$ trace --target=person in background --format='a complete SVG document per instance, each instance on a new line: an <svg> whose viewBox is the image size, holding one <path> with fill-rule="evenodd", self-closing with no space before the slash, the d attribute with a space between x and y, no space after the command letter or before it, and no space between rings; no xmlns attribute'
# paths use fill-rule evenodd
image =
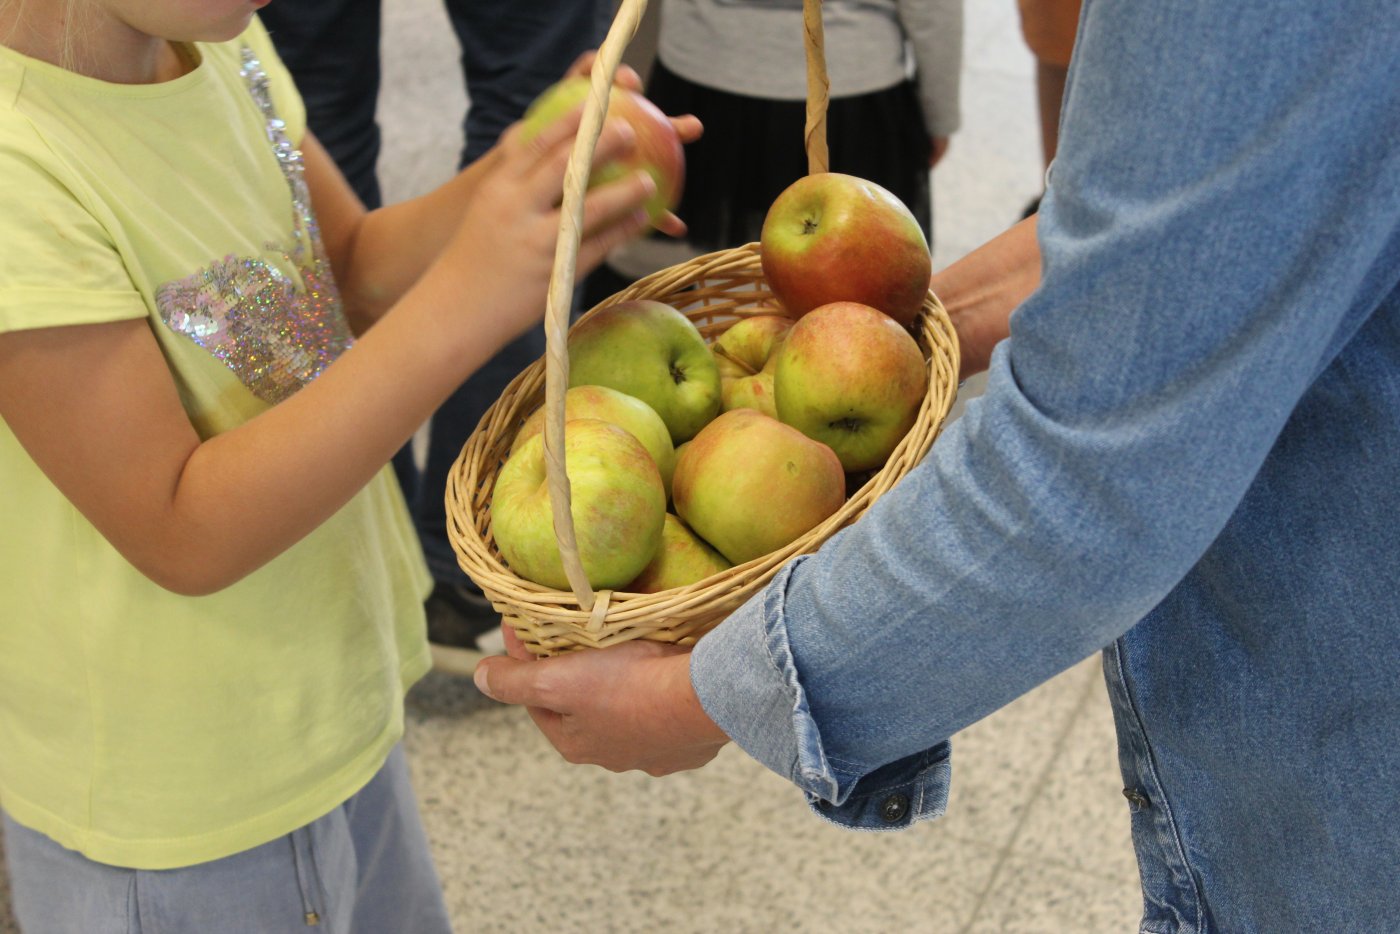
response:
<svg viewBox="0 0 1400 934"><path fill-rule="evenodd" d="M1017 0L1023 37L1036 62L1037 111L1039 116L1043 165L1047 170L1055 158L1059 137L1059 124L1068 70L1072 55L1082 0ZM1038 209L1040 199L1038 195L1024 208L1023 217L1028 217Z"/></svg>
<svg viewBox="0 0 1400 934"><path fill-rule="evenodd" d="M807 69L801 4L743 0L661 0L656 57L647 80L647 96L664 111L695 114L707 128L703 138L687 150L687 173L678 213L686 219L688 233L683 240L647 238L619 250L589 279L585 301L589 306L646 274L701 254L757 241L769 206L786 187L809 172L804 139ZM826 64L830 86L827 135L831 171L864 177L890 190L913 211L931 245L933 232L930 170L942 158L960 122L959 93L963 43L962 0L827 0L822 6Z"/></svg>
<svg viewBox="0 0 1400 934"><path fill-rule="evenodd" d="M380 44L383 0L278 0L260 14L307 104L308 123L368 209L382 202L377 172L381 138L376 113L381 77ZM614 10L611 0L552 0L524 3L507 0L445 0L445 7L462 50L461 65L469 99L460 164L465 169L493 147L507 126L584 51L596 47L605 35ZM543 330L536 326L503 348L445 400L428 421L426 455L421 471L409 445L393 459L436 585L427 602L430 638L438 656L457 654L457 666L471 662L483 646L479 640L496 632L500 618L459 566L447 535L444 494L450 469L467 438L510 381L545 352Z"/></svg>
<svg viewBox="0 0 1400 934"><path fill-rule="evenodd" d="M517 131L447 183L417 198L367 213L305 123L300 97L249 2L27 0L0 5L0 636L0 804L13 909L25 934L105 934L142 928L206 934L327 930L445 934L450 928L401 748L404 694L430 666L422 606L431 582L388 460L444 399L507 343L538 321L554 259L564 172L579 118L564 119L527 143ZM580 268L646 228L652 179L640 172L587 194ZM615 124L597 142L601 158L625 155L635 134ZM700 128L677 120L683 140Z"/></svg>
<svg viewBox="0 0 1400 934"><path fill-rule="evenodd" d="M1400 913L1400 797L1392 793L1400 762L1400 270L1400 18L1389 0L1140 3L1086 0L1068 80L1055 170L1038 214L937 275L932 286L952 312L968 368L988 365L987 387L941 435L925 460L851 526L782 569L766 588L687 650L641 642L542 660L487 658L476 672L488 695L524 705L567 759L660 774L705 763L729 739L801 790L817 814L846 826L892 830L942 813L952 773L949 737L1072 665L1100 652L1116 725L1125 802L1144 893L1142 932L1368 932L1391 929Z"/></svg>

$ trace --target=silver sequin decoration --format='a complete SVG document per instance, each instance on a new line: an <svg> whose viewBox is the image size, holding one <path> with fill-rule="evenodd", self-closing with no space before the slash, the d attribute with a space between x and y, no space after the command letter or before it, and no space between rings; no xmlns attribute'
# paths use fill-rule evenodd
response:
<svg viewBox="0 0 1400 934"><path fill-rule="evenodd" d="M264 118L267 137L292 192L293 214L289 246L265 243L266 254L259 257L228 256L181 280L162 285L155 294L158 312L167 326L195 342L224 363L257 397L271 404L285 400L324 371L353 341L322 241L305 180L302 156L287 137L285 123L277 116L269 90L269 79L251 49L243 48L241 74Z"/></svg>

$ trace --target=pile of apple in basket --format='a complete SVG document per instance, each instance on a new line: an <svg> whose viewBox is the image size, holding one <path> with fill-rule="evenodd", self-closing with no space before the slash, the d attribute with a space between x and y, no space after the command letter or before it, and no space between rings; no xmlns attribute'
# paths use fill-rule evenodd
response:
<svg viewBox="0 0 1400 934"><path fill-rule="evenodd" d="M574 327L568 336L569 388L565 397L565 455L579 555L591 587L649 594L691 584L788 545L835 513L847 499L848 480L879 469L914 423L927 389L927 365L910 329L927 294L931 264L926 238L910 211L889 192L868 180L822 172L802 178L781 194L770 207L760 239L762 271L782 313L742 316L709 344L689 317L662 301L632 300L598 309ZM522 425L496 481L491 504L493 535L502 556L516 575L549 588L569 589L551 517L540 408ZM627 117L632 101L620 106L616 90L610 111ZM644 120L632 117L641 141Z"/></svg>

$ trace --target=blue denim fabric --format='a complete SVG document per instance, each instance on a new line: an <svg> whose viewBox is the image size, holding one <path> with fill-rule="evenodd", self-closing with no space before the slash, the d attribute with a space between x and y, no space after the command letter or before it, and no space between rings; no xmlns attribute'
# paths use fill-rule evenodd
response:
<svg viewBox="0 0 1400 934"><path fill-rule="evenodd" d="M1044 277L993 357L986 391L939 439L929 457L854 526L788 569L695 648L691 678L708 712L751 754L798 785L835 820L872 828L900 810L884 799L942 800L948 771L931 766L952 734L1102 648L1145 896L1144 932L1388 930L1400 914L1400 794L1400 380L1400 19L1393 2L1305 3L1087 0L1064 110L1060 151L1038 222Z"/></svg>
<svg viewBox="0 0 1400 934"><path fill-rule="evenodd" d="M450 934L451 926L411 787L403 747L396 746L379 772L362 790L325 816L288 835L230 857L172 870L138 870L95 863L4 816L5 852L11 876L15 914L25 934L288 934L310 930L336 934Z"/></svg>

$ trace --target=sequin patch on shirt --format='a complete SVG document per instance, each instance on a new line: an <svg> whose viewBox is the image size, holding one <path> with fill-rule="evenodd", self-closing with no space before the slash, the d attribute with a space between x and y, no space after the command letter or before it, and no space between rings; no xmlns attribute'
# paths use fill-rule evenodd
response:
<svg viewBox="0 0 1400 934"><path fill-rule="evenodd" d="M285 400L324 371L353 341L321 239L304 176L303 158L286 135L285 124L275 113L266 73L250 49L243 49L241 74L264 118L268 139L292 192L293 213L290 250L273 243L265 244L268 253L260 257L227 256L193 275L161 286L156 293L156 304L163 322L173 330L186 336L224 363L255 396L271 404Z"/></svg>

